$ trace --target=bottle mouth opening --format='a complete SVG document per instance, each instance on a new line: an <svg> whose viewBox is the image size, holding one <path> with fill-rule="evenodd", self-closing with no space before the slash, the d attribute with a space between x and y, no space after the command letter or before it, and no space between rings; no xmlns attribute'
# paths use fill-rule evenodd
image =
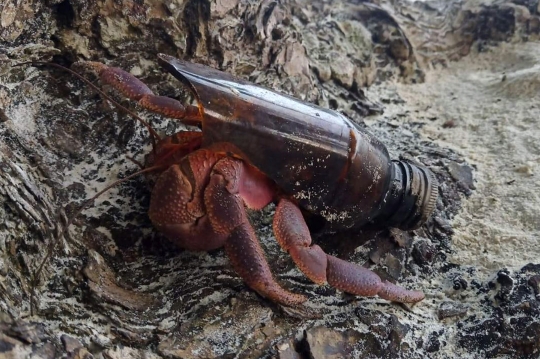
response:
<svg viewBox="0 0 540 359"><path fill-rule="evenodd" d="M438 196L438 182L434 174L426 167L420 166L404 161L393 161L394 169L394 176L389 193L390 198L387 202L389 207L387 213L391 210L391 215L384 221L390 225L405 230L411 230L420 227L431 215L435 209Z"/></svg>

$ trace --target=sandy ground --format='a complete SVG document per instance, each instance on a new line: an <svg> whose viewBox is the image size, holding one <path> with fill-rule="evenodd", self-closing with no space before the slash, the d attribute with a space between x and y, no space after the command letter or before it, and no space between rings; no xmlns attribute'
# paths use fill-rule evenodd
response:
<svg viewBox="0 0 540 359"><path fill-rule="evenodd" d="M540 89L540 43L529 42L517 44L502 44L483 53L475 53L446 67L428 70L425 83L409 85L398 83L375 86L367 91L368 97L379 99L397 94L406 102L399 104L388 104L382 117L368 121L407 121L424 123L420 134L444 147L452 148L467 160L473 168L475 189L470 197L463 199L462 209L453 220L452 252L448 261L460 265L459 275L484 283L493 279L500 270L506 268L513 272L530 263L538 263L540 256L540 182L538 178L540 167L540 106L538 94ZM448 273L440 273L423 284L428 297L423 308L426 332L444 330L444 340L455 343L459 330L455 322L442 322L434 316L441 303L451 300L464 304L469 308L469 313L482 317L490 310L485 307L484 297L467 291L459 294L452 291ZM459 346L448 345L432 357L441 358L451 357L477 358L478 352L462 351Z"/></svg>
<svg viewBox="0 0 540 359"><path fill-rule="evenodd" d="M537 99L540 88L540 43L530 42L518 44L503 44L484 53L474 53L456 63L451 63L447 68L428 71L425 83L412 85L395 84L388 89L374 88L371 95L379 96L386 91L395 91L404 99L411 114L408 121L419 121L424 123L422 134L438 143L443 147L450 147L460 153L475 168L474 175L476 189L472 195L463 201L463 209L454 220L453 254L449 261L463 265L476 266L480 275L485 277L502 268L516 270L531 262L537 262L540 258L540 194L540 183L538 179L540 160L540 104ZM386 116L403 111L402 106L391 105L386 107Z"/></svg>

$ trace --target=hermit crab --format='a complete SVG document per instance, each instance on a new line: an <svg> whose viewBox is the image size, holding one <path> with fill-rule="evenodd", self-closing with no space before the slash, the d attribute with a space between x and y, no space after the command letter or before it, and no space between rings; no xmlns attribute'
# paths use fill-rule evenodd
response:
<svg viewBox="0 0 540 359"><path fill-rule="evenodd" d="M182 131L163 138L157 137L154 149L146 158L145 169L154 179L149 212L149 216L155 228L177 245L188 250L207 251L223 247L234 269L249 287L268 299L287 306L298 305L306 300L305 296L285 290L274 278L245 209L260 210L272 202L276 204L273 226L275 237L283 249L288 252L297 266L309 279L318 284L328 284L342 291L361 296L377 296L393 301L415 303L425 298L423 292L408 290L384 280L370 270L325 253L312 239L301 210L316 213L335 228L351 229L372 223L408 230L416 228L426 221L434 209L438 194L437 180L428 168L405 161L392 161L384 145L342 114L264 88L212 68L161 54L157 57L160 64L185 85L195 98L196 105L184 104L172 98L154 95L148 86L126 71L95 62L89 63L97 72L102 83L109 85L144 108L199 128L191 131Z"/></svg>

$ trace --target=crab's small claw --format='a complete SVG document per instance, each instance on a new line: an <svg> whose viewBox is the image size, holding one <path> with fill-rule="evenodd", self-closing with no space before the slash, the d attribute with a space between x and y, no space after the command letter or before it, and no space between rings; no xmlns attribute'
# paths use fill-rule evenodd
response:
<svg viewBox="0 0 540 359"><path fill-rule="evenodd" d="M385 299L396 302L413 303L418 302L424 299L424 293L417 291L411 291L386 281L382 281L378 275L367 269L327 254L318 245L311 245L311 237L307 226L298 207L287 199L282 199L277 206L273 225L276 238L283 249L288 251L295 263L304 274L314 282L320 284L327 283L340 290L353 294L363 296L372 296L377 295Z"/></svg>
<svg viewBox="0 0 540 359"><path fill-rule="evenodd" d="M150 88L136 77L125 71L119 68L110 67L98 62L86 62L86 65L96 71L102 83L109 85L131 100L138 101L138 104L143 108L170 118L178 119L188 125L199 125L202 119L197 106L188 105L184 105L177 100L163 96L154 95Z"/></svg>

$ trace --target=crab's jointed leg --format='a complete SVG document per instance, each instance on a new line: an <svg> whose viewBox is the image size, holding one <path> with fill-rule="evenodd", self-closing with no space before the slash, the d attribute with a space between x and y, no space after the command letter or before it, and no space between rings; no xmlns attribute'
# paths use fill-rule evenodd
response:
<svg viewBox="0 0 540 359"><path fill-rule="evenodd" d="M382 281L378 275L367 269L327 254L318 245L312 245L309 230L298 207L287 199L282 199L277 206L273 224L274 232L277 239L282 248L288 252L301 271L314 282L318 284L327 283L340 290L353 294L363 296L372 296L377 295L382 298L397 302L414 303L424 299L424 294L419 291L410 291L386 281Z"/></svg>
<svg viewBox="0 0 540 359"><path fill-rule="evenodd" d="M225 243L225 250L236 272L243 278L247 285L265 297L285 305L297 305L307 300L304 296L285 291L274 279L260 244L245 212L244 204L254 209L261 209L272 200L273 192L266 177L259 176L241 161L230 158L226 158L221 160L214 166L209 183L205 191L205 203L212 226L216 232L228 233L229 237Z"/></svg>
<svg viewBox="0 0 540 359"><path fill-rule="evenodd" d="M95 70L103 84L109 85L131 100L137 101L140 106L155 113L168 117L181 120L185 125L199 125L202 120L198 106L184 105L177 100L164 96L154 95L148 86L131 74L119 68L113 67L109 67L101 63L88 61L86 64Z"/></svg>
<svg viewBox="0 0 540 359"><path fill-rule="evenodd" d="M161 166L177 164L181 162L184 157L196 150L200 149L202 142L202 132L198 131L181 131L169 136L168 136L160 140L157 144L154 151L149 154L146 161L147 166L152 166L161 165Z"/></svg>

